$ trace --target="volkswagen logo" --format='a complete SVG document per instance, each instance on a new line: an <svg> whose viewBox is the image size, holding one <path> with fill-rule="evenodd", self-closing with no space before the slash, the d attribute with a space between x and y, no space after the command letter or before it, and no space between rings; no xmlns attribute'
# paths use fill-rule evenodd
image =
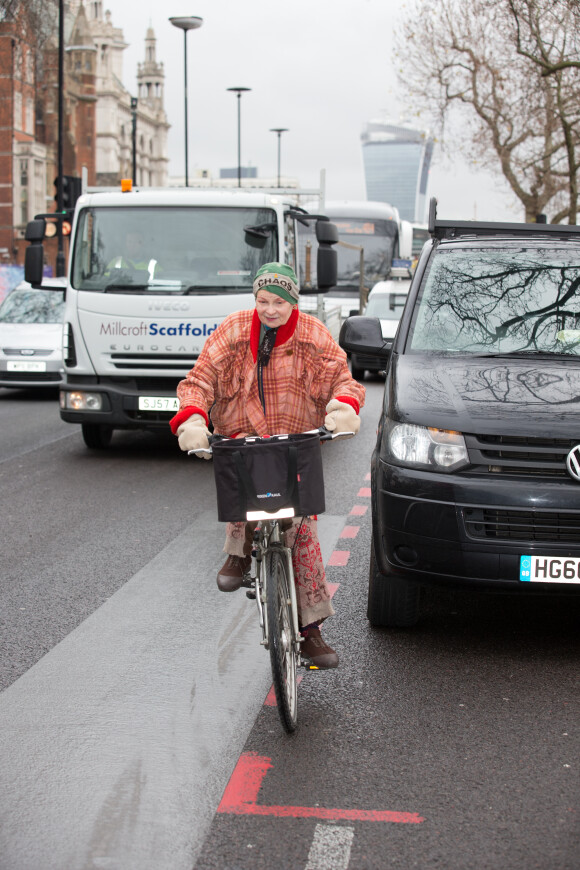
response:
<svg viewBox="0 0 580 870"><path fill-rule="evenodd" d="M580 444L578 444L572 448L568 454L566 462L568 471L570 475L576 482L580 482Z"/></svg>

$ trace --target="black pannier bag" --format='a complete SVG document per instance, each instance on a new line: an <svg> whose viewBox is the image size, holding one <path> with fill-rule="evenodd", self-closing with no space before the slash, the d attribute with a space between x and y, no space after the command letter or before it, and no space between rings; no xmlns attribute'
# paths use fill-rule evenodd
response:
<svg viewBox="0 0 580 870"><path fill-rule="evenodd" d="M213 463L217 495L218 520L222 522L246 521L246 511L264 511L274 513L284 508L294 507L296 516L314 515L325 511L324 485L320 439L318 433L289 435L280 440L276 438L230 439L212 442Z"/></svg>

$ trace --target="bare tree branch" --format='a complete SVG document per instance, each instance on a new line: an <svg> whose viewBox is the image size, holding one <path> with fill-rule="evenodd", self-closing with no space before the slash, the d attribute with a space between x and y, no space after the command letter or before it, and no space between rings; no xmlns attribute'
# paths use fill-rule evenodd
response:
<svg viewBox="0 0 580 870"><path fill-rule="evenodd" d="M562 200L566 200L568 221L575 224L578 204L578 162L580 158L580 85L572 67L580 64L579 36L580 6L577 0L473 0L468 4L455 0L417 0L397 36L400 78L413 100L429 114L443 138L450 117L461 117L461 128L453 143L454 147L478 159L485 166L502 174L525 209L526 220L533 221L536 215L553 207L559 219L563 209Z"/></svg>

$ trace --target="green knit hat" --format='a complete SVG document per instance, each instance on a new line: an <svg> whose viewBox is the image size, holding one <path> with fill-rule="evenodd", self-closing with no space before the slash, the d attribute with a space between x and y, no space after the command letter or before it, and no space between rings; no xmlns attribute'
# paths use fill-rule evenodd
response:
<svg viewBox="0 0 580 870"><path fill-rule="evenodd" d="M263 289L275 294L294 305L298 302L299 296L299 290L297 278L295 273L291 267L282 263L274 262L263 265L256 274L253 285L253 292L255 297L259 290Z"/></svg>

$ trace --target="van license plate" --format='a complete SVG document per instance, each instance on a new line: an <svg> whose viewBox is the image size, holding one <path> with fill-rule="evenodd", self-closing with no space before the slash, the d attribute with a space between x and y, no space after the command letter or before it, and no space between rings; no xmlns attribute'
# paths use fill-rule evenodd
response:
<svg viewBox="0 0 580 870"><path fill-rule="evenodd" d="M580 584L580 558L554 557L549 557L522 555L520 559L520 580L527 582L547 582Z"/></svg>
<svg viewBox="0 0 580 870"><path fill-rule="evenodd" d="M46 372L46 362L34 361L7 361L7 370L14 372Z"/></svg>
<svg viewBox="0 0 580 870"><path fill-rule="evenodd" d="M138 406L139 410L148 411L168 411L177 412L179 409L179 400L175 397L140 396Z"/></svg>

